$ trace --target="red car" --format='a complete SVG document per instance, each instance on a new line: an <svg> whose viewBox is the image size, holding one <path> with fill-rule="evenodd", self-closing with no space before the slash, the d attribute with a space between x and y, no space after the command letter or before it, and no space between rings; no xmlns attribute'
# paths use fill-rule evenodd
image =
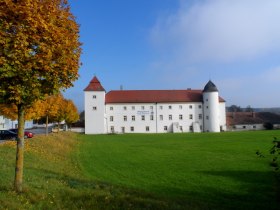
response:
<svg viewBox="0 0 280 210"><path fill-rule="evenodd" d="M24 131L24 138L31 138L35 135L33 133L28 131ZM18 133L18 129L10 129L10 131L15 132L13 133Z"/></svg>

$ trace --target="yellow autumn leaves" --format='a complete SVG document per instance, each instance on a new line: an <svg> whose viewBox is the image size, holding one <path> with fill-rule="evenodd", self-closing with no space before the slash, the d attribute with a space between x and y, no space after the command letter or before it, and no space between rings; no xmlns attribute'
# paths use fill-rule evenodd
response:
<svg viewBox="0 0 280 210"><path fill-rule="evenodd" d="M78 110L77 109L72 100L68 100L64 98L62 94L58 94L50 96L49 96L44 100L39 100L35 102L32 106L26 109L25 114L25 120L37 120L43 118L48 117L50 121L56 122L60 122L64 120L68 124L70 124L76 122L79 118ZM14 105L0 104L0 115L2 115L9 119L16 120L18 116L17 115L18 111L16 105Z"/></svg>

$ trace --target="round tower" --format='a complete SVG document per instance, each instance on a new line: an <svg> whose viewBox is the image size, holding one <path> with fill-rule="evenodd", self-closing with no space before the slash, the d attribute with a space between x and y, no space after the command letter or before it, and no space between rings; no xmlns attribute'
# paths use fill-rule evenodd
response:
<svg viewBox="0 0 280 210"><path fill-rule="evenodd" d="M209 81L205 86L203 90L203 100L204 120L204 131L207 132L220 132L219 107L219 97L218 90L215 84L210 80Z"/></svg>
<svg viewBox="0 0 280 210"><path fill-rule="evenodd" d="M105 89L104 89L99 81L95 75L94 77L90 82L88 86L84 89L85 103L85 134L101 134L106 133L105 114Z"/></svg>

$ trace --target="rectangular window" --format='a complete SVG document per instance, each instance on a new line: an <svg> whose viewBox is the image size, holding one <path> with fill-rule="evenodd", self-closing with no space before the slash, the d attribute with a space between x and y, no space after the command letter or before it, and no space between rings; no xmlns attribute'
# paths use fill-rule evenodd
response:
<svg viewBox="0 0 280 210"><path fill-rule="evenodd" d="M97 110L97 107L95 106L94 105L93 110Z"/></svg>
<svg viewBox="0 0 280 210"><path fill-rule="evenodd" d="M163 115L160 115L160 120L163 120Z"/></svg>
<svg viewBox="0 0 280 210"><path fill-rule="evenodd" d="M179 105L179 109L182 109L182 105Z"/></svg>
<svg viewBox="0 0 280 210"><path fill-rule="evenodd" d="M135 116L132 116L132 121L135 121Z"/></svg>
<svg viewBox="0 0 280 210"><path fill-rule="evenodd" d="M96 99L96 95L93 95L93 99Z"/></svg>
<svg viewBox="0 0 280 210"><path fill-rule="evenodd" d="M123 117L124 121L127 121L127 116L125 116Z"/></svg>
<svg viewBox="0 0 280 210"><path fill-rule="evenodd" d="M121 132L124 133L125 133L125 127L121 127Z"/></svg>
<svg viewBox="0 0 280 210"><path fill-rule="evenodd" d="M164 126L164 131L167 131L167 126Z"/></svg>
<svg viewBox="0 0 280 210"><path fill-rule="evenodd" d="M113 120L113 116L110 116L110 120L112 123Z"/></svg>
<svg viewBox="0 0 280 210"><path fill-rule="evenodd" d="M141 118L143 122L145 119L145 115L142 115Z"/></svg>
<svg viewBox="0 0 280 210"><path fill-rule="evenodd" d="M163 107L163 106L159 106L159 107L162 111Z"/></svg>
<svg viewBox="0 0 280 210"><path fill-rule="evenodd" d="M146 108L143 106L141 106L141 109L144 110Z"/></svg>
<svg viewBox="0 0 280 210"><path fill-rule="evenodd" d="M183 127L181 126L179 127L180 131L183 131Z"/></svg>
<svg viewBox="0 0 280 210"><path fill-rule="evenodd" d="M183 115L179 115L179 120L182 120L183 119Z"/></svg>
<svg viewBox="0 0 280 210"><path fill-rule="evenodd" d="M170 109L172 109L172 106L170 105L167 107Z"/></svg>
<svg viewBox="0 0 280 210"><path fill-rule="evenodd" d="M153 106L150 106L150 109L153 110Z"/></svg>
<svg viewBox="0 0 280 210"><path fill-rule="evenodd" d="M153 121L154 120L154 116L152 115L150 115L150 120Z"/></svg>
<svg viewBox="0 0 280 210"><path fill-rule="evenodd" d="M127 107L125 106L124 105L123 110L127 110Z"/></svg>
<svg viewBox="0 0 280 210"><path fill-rule="evenodd" d="M132 110L135 110L135 106L132 106Z"/></svg>
<svg viewBox="0 0 280 210"><path fill-rule="evenodd" d="M206 110L207 109L210 107L206 106Z"/></svg>
<svg viewBox="0 0 280 210"><path fill-rule="evenodd" d="M192 131L193 131L193 126L189 126L189 130Z"/></svg>
<svg viewBox="0 0 280 210"><path fill-rule="evenodd" d="M199 114L199 119L202 119L202 114Z"/></svg>
<svg viewBox="0 0 280 210"><path fill-rule="evenodd" d="M146 126L146 131L149 131L149 126Z"/></svg>
<svg viewBox="0 0 280 210"><path fill-rule="evenodd" d="M206 116L206 120L209 120L209 116Z"/></svg>
<svg viewBox="0 0 280 210"><path fill-rule="evenodd" d="M112 126L110 127L111 133L114 133L114 126Z"/></svg>
<svg viewBox="0 0 280 210"><path fill-rule="evenodd" d="M169 115L169 120L172 120L172 115Z"/></svg>
<svg viewBox="0 0 280 210"><path fill-rule="evenodd" d="M191 113L189 116L189 119L193 119L193 115Z"/></svg>
<svg viewBox="0 0 280 210"><path fill-rule="evenodd" d="M110 107L110 110L113 110L113 107Z"/></svg>
<svg viewBox="0 0 280 210"><path fill-rule="evenodd" d="M202 125L200 125L200 129L202 132Z"/></svg>
<svg viewBox="0 0 280 210"><path fill-rule="evenodd" d="M130 127L130 131L134 132L132 131L134 131L134 127L132 127L134 126Z"/></svg>
<svg viewBox="0 0 280 210"><path fill-rule="evenodd" d="M192 105L189 105L189 108L192 109Z"/></svg>
<svg viewBox="0 0 280 210"><path fill-rule="evenodd" d="M201 105L198 106L200 110L202 107Z"/></svg>

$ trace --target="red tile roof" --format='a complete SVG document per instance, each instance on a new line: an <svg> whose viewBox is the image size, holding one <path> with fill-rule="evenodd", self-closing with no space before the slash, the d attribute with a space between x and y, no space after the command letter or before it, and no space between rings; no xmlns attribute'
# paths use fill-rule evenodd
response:
<svg viewBox="0 0 280 210"><path fill-rule="evenodd" d="M275 124L279 124L280 122L280 115L274 113L264 112L228 112L226 113L226 117L227 125L230 126L234 125L255 124L262 124L266 122L270 122Z"/></svg>
<svg viewBox="0 0 280 210"><path fill-rule="evenodd" d="M202 102L202 90L120 90L116 91L111 91L106 94L106 103L143 103L176 102ZM226 102L220 96L219 101L222 102Z"/></svg>
<svg viewBox="0 0 280 210"><path fill-rule="evenodd" d="M105 91L105 90L98 79L97 78L95 75L94 77L90 82L88 86L83 90L85 91Z"/></svg>
<svg viewBox="0 0 280 210"><path fill-rule="evenodd" d="M184 102L202 102L202 90L119 90L115 91L109 91L106 95L105 103L152 103ZM90 82L88 86L83 91L105 91L100 82L95 75L94 78ZM220 97L219 100L221 102L225 102L225 100Z"/></svg>

